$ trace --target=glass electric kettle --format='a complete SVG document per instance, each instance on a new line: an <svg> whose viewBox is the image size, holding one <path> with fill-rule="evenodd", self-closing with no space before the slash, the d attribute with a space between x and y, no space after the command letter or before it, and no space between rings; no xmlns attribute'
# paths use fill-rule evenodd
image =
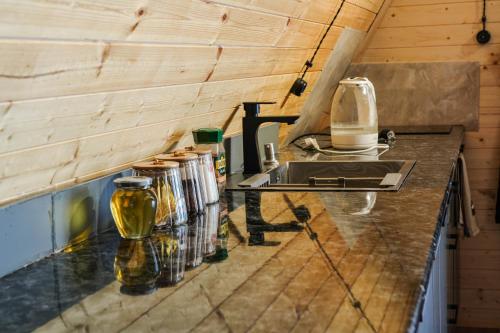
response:
<svg viewBox="0 0 500 333"><path fill-rule="evenodd" d="M375 91L373 84L367 78L361 77L355 77L341 80L333 98L331 113L331 138L333 147L339 149L348 149L353 150L370 148L376 146L378 142L378 122Z"/></svg>

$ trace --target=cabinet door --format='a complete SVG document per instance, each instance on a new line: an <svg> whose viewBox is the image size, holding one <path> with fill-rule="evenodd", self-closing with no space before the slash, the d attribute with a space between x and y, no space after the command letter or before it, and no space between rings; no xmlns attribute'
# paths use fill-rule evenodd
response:
<svg viewBox="0 0 500 333"><path fill-rule="evenodd" d="M447 333L447 291L446 287L447 273L447 264L446 233L447 231L446 224L440 228L440 236L436 245L435 257L433 261L424 300L422 315L422 320L419 324L417 332L420 333Z"/></svg>
<svg viewBox="0 0 500 333"><path fill-rule="evenodd" d="M422 317L422 321L418 324L418 333L424 333L435 332L435 321L436 323L435 315L435 311L436 305L434 300L436 296L435 291L435 277L436 269L435 265L436 261L434 260L428 282L427 287L423 301Z"/></svg>
<svg viewBox="0 0 500 333"><path fill-rule="evenodd" d="M447 247L448 219L448 214L443 227L442 227L441 231L440 256L439 254L440 266L440 275L439 279L440 283L440 310L441 316L440 321L441 327L440 331L443 333L447 333L448 327L448 256L449 256Z"/></svg>

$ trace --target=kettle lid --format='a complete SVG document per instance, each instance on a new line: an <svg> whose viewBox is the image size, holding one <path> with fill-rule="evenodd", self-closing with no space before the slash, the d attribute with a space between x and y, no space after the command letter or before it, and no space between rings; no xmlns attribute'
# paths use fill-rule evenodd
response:
<svg viewBox="0 0 500 333"><path fill-rule="evenodd" d="M348 77L350 78L346 78L340 81L339 84L348 85L360 85L371 84L371 82L365 77Z"/></svg>

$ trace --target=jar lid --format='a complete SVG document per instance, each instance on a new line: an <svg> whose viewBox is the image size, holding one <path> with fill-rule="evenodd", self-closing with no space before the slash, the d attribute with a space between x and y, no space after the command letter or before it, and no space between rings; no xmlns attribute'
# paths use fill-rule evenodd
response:
<svg viewBox="0 0 500 333"><path fill-rule="evenodd" d="M176 151L176 152L168 154L163 154L157 155L154 157L158 160L173 161L183 162L186 161L195 160L199 157L196 154L190 153L183 151Z"/></svg>
<svg viewBox="0 0 500 333"><path fill-rule="evenodd" d="M116 187L123 188L144 188L150 186L152 183L152 178L148 177L140 176L131 176L127 177L124 177L118 178L114 180Z"/></svg>
<svg viewBox="0 0 500 333"><path fill-rule="evenodd" d="M178 168L179 167L179 163L174 161L169 161L155 160L153 161L137 163L132 166L133 169L140 170L161 170Z"/></svg>
<svg viewBox="0 0 500 333"><path fill-rule="evenodd" d="M199 155L203 155L212 154L212 151L209 149L205 149L192 146L189 146L184 148L186 151L194 153Z"/></svg>
<svg viewBox="0 0 500 333"><path fill-rule="evenodd" d="M223 138L223 133L222 129L218 128L202 128L195 130L192 132L195 143L199 144L218 143L222 142Z"/></svg>

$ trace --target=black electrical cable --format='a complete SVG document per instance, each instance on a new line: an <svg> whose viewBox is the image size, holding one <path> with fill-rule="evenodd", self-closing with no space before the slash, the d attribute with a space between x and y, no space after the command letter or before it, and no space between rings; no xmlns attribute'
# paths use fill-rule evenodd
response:
<svg viewBox="0 0 500 333"><path fill-rule="evenodd" d="M483 0L483 13L482 18L483 30L485 29L486 19L487 19L486 16L486 0Z"/></svg>
<svg viewBox="0 0 500 333"><path fill-rule="evenodd" d="M330 30L337 18L346 0L342 0L342 1L336 13L319 42L312 56L309 60L307 60L303 68L305 67L305 69L302 74L301 78L302 80L305 76L308 70L313 66L313 62L323 42Z"/></svg>
<svg viewBox="0 0 500 333"><path fill-rule="evenodd" d="M280 108L283 108L287 101L290 95L292 94L296 96L301 96L306 89L308 83L303 79L308 71L313 65L314 60L323 42L330 30L337 18L344 4L345 0L342 0L339 7L336 12L332 20L325 31L320 40L311 58L306 61L304 65L301 69L299 75L294 82L291 87L289 92L286 96L281 104Z"/></svg>
<svg viewBox="0 0 500 333"><path fill-rule="evenodd" d="M485 44L489 42L491 38L491 34L486 30L486 23L487 19L486 14L486 0L483 0L483 14L481 19L482 23L482 30L477 33L476 38L477 42L481 44Z"/></svg>

